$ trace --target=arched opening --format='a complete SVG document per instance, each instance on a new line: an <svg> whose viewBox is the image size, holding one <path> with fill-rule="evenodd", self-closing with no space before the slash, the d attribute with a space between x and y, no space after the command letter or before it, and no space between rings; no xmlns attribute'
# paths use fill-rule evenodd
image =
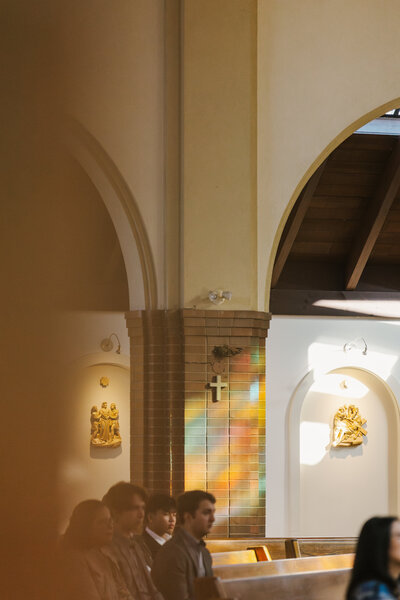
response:
<svg viewBox="0 0 400 600"><path fill-rule="evenodd" d="M398 472L399 416L398 406L392 390L387 383L375 374L358 367L341 367L315 378L311 372L298 387L291 401L288 425L288 438L289 448L288 459L289 519L291 536L355 536L364 520L375 514L396 514L398 510ZM355 405L366 422L364 427L366 434L361 445L348 447L333 447L333 429L334 415L344 405Z"/></svg>
<svg viewBox="0 0 400 600"><path fill-rule="evenodd" d="M113 222L123 254L128 279L129 293L129 309L152 309L157 308L157 287L154 263L152 253L145 226L135 199L121 174L116 166L97 140L79 123L71 121L68 127L68 147L72 155L79 163L90 179L100 195L106 207Z"/></svg>
<svg viewBox="0 0 400 600"><path fill-rule="evenodd" d="M397 267L400 263L400 249L398 230L400 203L400 133L399 120L392 114L385 119L382 115L399 104L399 99L380 107L348 128L323 152L310 170L312 176L303 178L290 202L291 210L275 241L277 247L271 280L271 313L277 314L375 314L373 305L358 311L360 299L376 300L376 292L400 292L400 280ZM399 316L385 309L384 314L378 312L376 316ZM366 126L371 118L379 117Z"/></svg>

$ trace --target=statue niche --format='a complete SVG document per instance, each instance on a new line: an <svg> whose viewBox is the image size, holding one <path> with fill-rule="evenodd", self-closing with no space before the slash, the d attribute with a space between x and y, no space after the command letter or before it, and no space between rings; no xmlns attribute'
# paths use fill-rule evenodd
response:
<svg viewBox="0 0 400 600"><path fill-rule="evenodd" d="M107 407L107 402L103 402L99 411L96 405L91 408L91 432L90 441L92 446L113 448L121 445L121 440L119 422L119 412L115 403L111 403L110 408Z"/></svg>

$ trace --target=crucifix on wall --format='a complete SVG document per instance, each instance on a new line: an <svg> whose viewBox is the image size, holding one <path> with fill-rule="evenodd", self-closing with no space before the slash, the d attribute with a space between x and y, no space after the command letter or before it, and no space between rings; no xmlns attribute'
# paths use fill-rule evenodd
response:
<svg viewBox="0 0 400 600"><path fill-rule="evenodd" d="M228 387L228 384L221 381L221 376L217 375L215 378L216 381L207 384L207 387L213 391L212 397L212 401L215 402L219 402L221 399L221 390Z"/></svg>

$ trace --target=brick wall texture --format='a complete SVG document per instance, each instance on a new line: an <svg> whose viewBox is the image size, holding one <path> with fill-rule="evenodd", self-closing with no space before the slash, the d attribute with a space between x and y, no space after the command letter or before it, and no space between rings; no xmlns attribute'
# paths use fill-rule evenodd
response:
<svg viewBox="0 0 400 600"><path fill-rule="evenodd" d="M150 491L165 491L176 495L187 489L205 489L217 497L217 515L212 537L244 536L264 536L265 526L265 344L270 318L269 313L250 311L207 311L184 309L173 311L134 311L126 314L131 346L131 467L132 481L143 485ZM222 389L220 402L214 402L217 393L208 386L218 377L228 386ZM213 352L216 347L225 349L231 356L221 358Z"/></svg>

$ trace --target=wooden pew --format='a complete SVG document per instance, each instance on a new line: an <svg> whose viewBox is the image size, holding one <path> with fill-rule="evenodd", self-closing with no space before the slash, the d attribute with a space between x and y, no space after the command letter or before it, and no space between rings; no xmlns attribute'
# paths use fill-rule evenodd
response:
<svg viewBox="0 0 400 600"><path fill-rule="evenodd" d="M285 540L285 549L287 558L299 558L309 556L334 555L335 554L354 553L356 548L357 538L290 538Z"/></svg>
<svg viewBox="0 0 400 600"><path fill-rule="evenodd" d="M252 548L266 547L270 558L265 558L259 557L259 560L273 560L286 558L285 545L285 538L237 538L239 539L230 538L228 539L205 539L208 550L212 553L227 552L245 550Z"/></svg>
<svg viewBox="0 0 400 600"><path fill-rule="evenodd" d="M258 576L277 575L282 575L294 573L346 569L352 568L354 560L354 554L346 554L342 555L331 555L315 557L309 557L297 559L287 559L268 562L262 562L232 565L228 563L221 563L218 565L213 565L214 576L218 577L223 580L228 579L238 579Z"/></svg>
<svg viewBox="0 0 400 600"><path fill-rule="evenodd" d="M195 580L195 600L214 600L218 598L241 600L341 600L345 597L345 593L351 573L351 569L332 570L303 573L294 573L287 575L281 575L261 576L248 578L223 580L216 577L208 577Z"/></svg>
<svg viewBox="0 0 400 600"><path fill-rule="evenodd" d="M262 546L266 546L273 560L310 556L314 556L351 553L355 552L357 538L242 538L234 539L212 539L206 540L207 547L211 553L245 550L256 547Z"/></svg>

